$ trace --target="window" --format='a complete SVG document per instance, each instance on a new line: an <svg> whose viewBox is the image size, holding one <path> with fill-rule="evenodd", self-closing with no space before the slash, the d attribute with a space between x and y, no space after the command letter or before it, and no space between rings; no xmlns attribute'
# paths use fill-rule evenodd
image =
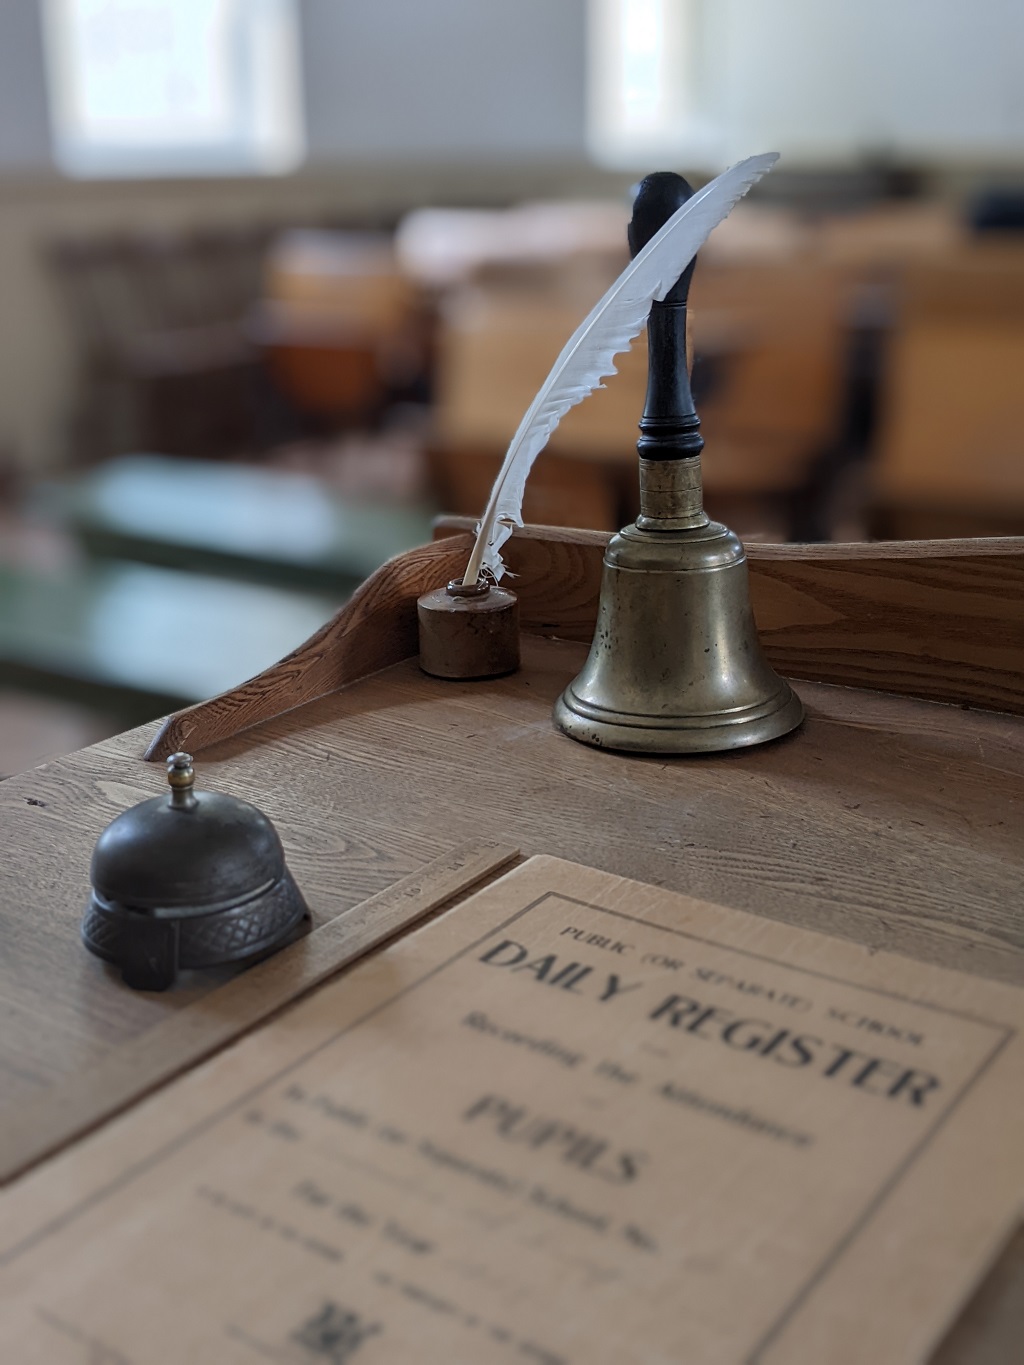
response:
<svg viewBox="0 0 1024 1365"><path fill-rule="evenodd" d="M701 0L589 0L588 107L588 144L594 161L616 169L634 169L656 162L693 164L707 157L717 159L720 140L703 111L704 6Z"/></svg>
<svg viewBox="0 0 1024 1365"><path fill-rule="evenodd" d="M57 162L62 169L75 176L147 176L240 173L281 173L300 163L304 150L298 32L294 0L43 0L49 92Z"/></svg>

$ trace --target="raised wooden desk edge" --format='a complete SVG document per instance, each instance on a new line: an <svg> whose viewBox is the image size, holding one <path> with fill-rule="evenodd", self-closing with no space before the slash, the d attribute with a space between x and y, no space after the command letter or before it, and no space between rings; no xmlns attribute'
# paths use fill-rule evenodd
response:
<svg viewBox="0 0 1024 1365"><path fill-rule="evenodd" d="M1024 537L991 539L808 545L748 544L753 612L770 662L783 674L812 681L858 687L1024 715ZM146 757L156 761L179 749L200 750L417 653L416 598L461 573L468 555L472 522L462 518L441 518L436 525L435 542L392 558L367 580L329 623L283 660L229 692L169 716L147 749ZM528 526L516 532L504 549L525 632L587 643L593 637L607 533Z"/></svg>

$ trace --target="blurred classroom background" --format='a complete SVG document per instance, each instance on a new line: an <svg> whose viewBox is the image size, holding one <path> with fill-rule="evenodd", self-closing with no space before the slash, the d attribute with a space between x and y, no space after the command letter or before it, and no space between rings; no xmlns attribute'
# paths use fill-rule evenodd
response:
<svg viewBox="0 0 1024 1365"><path fill-rule="evenodd" d="M649 169L679 169L699 184L741 156L777 149L781 163L707 243L692 286L693 386L704 428L707 507L748 538L809 540L1024 534L1024 5L1008 0L494 0L5 0L0 6L0 777L236 684L300 644L389 556L427 539L436 512L478 515L507 442L565 338L625 264L630 187ZM531 521L613 530L636 513L635 443L647 362L639 341L607 386L566 418L532 474L524 512Z"/></svg>

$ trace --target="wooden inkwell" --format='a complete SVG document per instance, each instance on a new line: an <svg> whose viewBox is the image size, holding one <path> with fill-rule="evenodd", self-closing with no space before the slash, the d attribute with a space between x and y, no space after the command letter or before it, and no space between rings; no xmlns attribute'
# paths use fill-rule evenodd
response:
<svg viewBox="0 0 1024 1365"><path fill-rule="evenodd" d="M420 665L426 673L440 678L472 680L501 676L515 671L520 665L519 621L518 600L514 593L481 577L471 586L465 586L461 578L455 578L442 588L423 594L417 601Z"/></svg>

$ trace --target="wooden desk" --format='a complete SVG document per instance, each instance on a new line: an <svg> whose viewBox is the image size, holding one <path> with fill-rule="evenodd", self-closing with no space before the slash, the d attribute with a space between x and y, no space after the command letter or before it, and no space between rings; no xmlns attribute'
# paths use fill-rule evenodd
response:
<svg viewBox="0 0 1024 1365"><path fill-rule="evenodd" d="M1023 892L1024 720L813 682L798 686L809 713L802 731L769 747L692 760L629 759L576 745L552 730L551 704L585 657L579 642L526 637L523 669L511 678L467 685L425 678L412 658L200 751L201 783L256 801L275 821L318 926L465 842L489 838L527 853L548 852L764 915L1002 981L1024 984ZM79 947L78 928L92 843L105 824L124 807L161 789L162 773L142 760L156 727L142 727L0 786L7 854L0 876L0 926L5 950L0 975L0 1087L11 1126L30 1147L34 1122L45 1142L65 1091L89 1095L88 1068L102 1078L121 1054L158 1056L162 1031L175 1028L178 1047L190 1026L193 1058L209 1050L209 1028L224 1026L232 989L213 977L162 997L134 994ZM1024 1238L1016 1238L936 1358L937 1365L1016 1361L1024 1327ZM433 546L393 562L378 577L403 612L413 578L446 563L464 541ZM371 588L345 611L346 630L366 608ZM581 569L574 590L583 602L586 573ZM377 598L379 630L391 619Z"/></svg>

